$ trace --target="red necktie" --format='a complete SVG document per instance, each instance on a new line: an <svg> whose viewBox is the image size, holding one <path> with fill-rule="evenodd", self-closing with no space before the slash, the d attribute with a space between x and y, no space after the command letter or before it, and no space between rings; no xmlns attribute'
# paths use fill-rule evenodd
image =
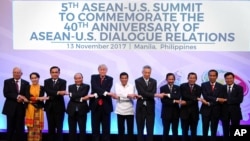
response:
<svg viewBox="0 0 250 141"><path fill-rule="evenodd" d="M101 82L100 80L101 86L104 80L104 77L101 77Z"/></svg>
<svg viewBox="0 0 250 141"><path fill-rule="evenodd" d="M103 105L103 99L99 99L98 101L98 105L101 106ZM100 84L101 82L101 86L102 85L105 77L101 77Z"/></svg>
<svg viewBox="0 0 250 141"><path fill-rule="evenodd" d="M98 100L98 105L101 106L103 105L103 100L101 99Z"/></svg>
<svg viewBox="0 0 250 141"><path fill-rule="evenodd" d="M211 84L212 91L213 93L215 85L213 84Z"/></svg>
<svg viewBox="0 0 250 141"><path fill-rule="evenodd" d="M192 94L193 86L193 85L190 85L190 91Z"/></svg>

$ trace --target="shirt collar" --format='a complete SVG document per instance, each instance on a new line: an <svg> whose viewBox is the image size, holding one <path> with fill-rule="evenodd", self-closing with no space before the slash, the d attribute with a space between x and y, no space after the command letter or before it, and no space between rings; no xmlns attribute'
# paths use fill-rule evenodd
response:
<svg viewBox="0 0 250 141"><path fill-rule="evenodd" d="M124 86L123 86L121 82L120 83L119 82L120 86L125 87L128 87L129 85L129 83L128 83Z"/></svg>
<svg viewBox="0 0 250 141"><path fill-rule="evenodd" d="M215 85L216 83L217 82L212 83L211 81L210 84L211 85Z"/></svg>
<svg viewBox="0 0 250 141"><path fill-rule="evenodd" d="M234 84L230 84L232 85L227 85L227 87L233 88Z"/></svg>
<svg viewBox="0 0 250 141"><path fill-rule="evenodd" d="M53 79L52 77L52 81L56 81L57 83L58 79Z"/></svg>

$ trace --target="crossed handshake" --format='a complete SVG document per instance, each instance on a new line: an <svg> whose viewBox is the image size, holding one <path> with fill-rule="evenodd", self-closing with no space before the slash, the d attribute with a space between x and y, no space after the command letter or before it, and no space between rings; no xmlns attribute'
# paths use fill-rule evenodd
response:
<svg viewBox="0 0 250 141"><path fill-rule="evenodd" d="M20 94L19 94L17 98L17 102L22 103L26 102L24 103L30 103L30 101L24 96ZM43 101L45 100L48 100L50 98L45 96L44 96L42 97L36 97L35 101L36 100Z"/></svg>
<svg viewBox="0 0 250 141"><path fill-rule="evenodd" d="M133 94L129 94L128 93L127 98L132 99L138 99L143 97L141 95ZM110 96L114 99L120 99L120 96L114 93L111 92L109 93L106 94Z"/></svg>

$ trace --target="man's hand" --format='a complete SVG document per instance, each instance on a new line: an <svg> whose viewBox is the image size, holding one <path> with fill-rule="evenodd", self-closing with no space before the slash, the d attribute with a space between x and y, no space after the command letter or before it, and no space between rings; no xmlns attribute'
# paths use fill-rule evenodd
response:
<svg viewBox="0 0 250 141"><path fill-rule="evenodd" d="M198 97L197 98L198 101L202 101L202 98Z"/></svg>
<svg viewBox="0 0 250 141"><path fill-rule="evenodd" d="M201 98L198 98L196 99L206 105L209 105L209 101L208 103L205 99Z"/></svg>
<svg viewBox="0 0 250 141"><path fill-rule="evenodd" d="M88 97L90 98L94 98L96 96L93 94L89 94Z"/></svg>
<svg viewBox="0 0 250 141"><path fill-rule="evenodd" d="M49 97L44 96L42 97L38 97L37 100L42 101L44 101L49 99Z"/></svg>
<svg viewBox="0 0 250 141"><path fill-rule="evenodd" d="M135 98L138 99L142 99L144 98L140 95L137 95L136 93Z"/></svg>
<svg viewBox="0 0 250 141"><path fill-rule="evenodd" d="M128 93L127 98L134 99L137 97L137 94L129 94Z"/></svg>
<svg viewBox="0 0 250 141"><path fill-rule="evenodd" d="M17 102L29 102L29 101L26 97L22 95L18 95Z"/></svg>
<svg viewBox="0 0 250 141"><path fill-rule="evenodd" d="M162 98L165 96L168 96L164 93L159 93L161 94L155 94L155 97Z"/></svg>
<svg viewBox="0 0 250 141"><path fill-rule="evenodd" d="M187 102L184 100L180 100L179 104L185 106L183 105L187 105Z"/></svg>
<svg viewBox="0 0 250 141"><path fill-rule="evenodd" d="M223 103L227 101L227 99L223 98L217 98L216 101L220 103Z"/></svg>
<svg viewBox="0 0 250 141"><path fill-rule="evenodd" d="M87 95L83 97L81 97L81 101L89 100L90 98L94 98L96 96L94 94L91 94Z"/></svg>
<svg viewBox="0 0 250 141"><path fill-rule="evenodd" d="M57 94L60 95L64 96L65 95L69 95L69 92L65 91L57 91Z"/></svg>
<svg viewBox="0 0 250 141"><path fill-rule="evenodd" d="M169 98L171 97L170 93L165 94L167 93L165 93L163 94Z"/></svg>
<svg viewBox="0 0 250 141"><path fill-rule="evenodd" d="M17 102L20 103L24 102L20 97L19 99L18 97Z"/></svg>
<svg viewBox="0 0 250 141"><path fill-rule="evenodd" d="M114 93L110 93L112 92L108 93L107 95L112 97L114 99L119 99L119 96Z"/></svg>
<svg viewBox="0 0 250 141"><path fill-rule="evenodd" d="M181 104L181 100L174 100L174 104L175 103Z"/></svg>

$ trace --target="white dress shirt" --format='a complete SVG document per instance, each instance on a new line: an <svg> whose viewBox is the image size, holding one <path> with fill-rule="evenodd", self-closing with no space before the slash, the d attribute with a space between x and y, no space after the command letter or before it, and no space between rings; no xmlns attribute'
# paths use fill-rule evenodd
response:
<svg viewBox="0 0 250 141"><path fill-rule="evenodd" d="M128 98L127 99L128 94L134 94L135 92L135 87L131 84L128 83L126 86L124 86L120 83L116 83L115 88L115 93L120 97L117 101L116 106L115 113L121 115L134 115L133 100Z"/></svg>

